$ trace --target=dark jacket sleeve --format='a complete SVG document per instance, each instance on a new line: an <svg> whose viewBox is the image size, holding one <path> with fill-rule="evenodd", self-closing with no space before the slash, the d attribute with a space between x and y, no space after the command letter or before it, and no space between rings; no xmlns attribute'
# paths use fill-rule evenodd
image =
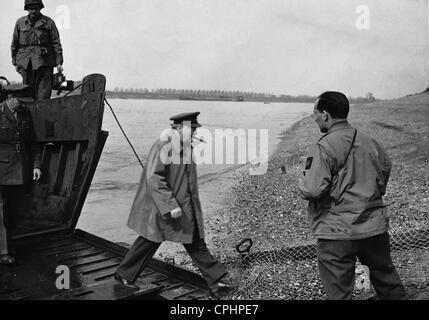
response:
<svg viewBox="0 0 429 320"><path fill-rule="evenodd" d="M151 194L152 198L161 214L164 215L179 207L179 205L176 200L171 189L168 184L167 177L167 166L161 162L160 152L157 146L154 146L150 152L148 158L146 169L146 178L148 182L148 188Z"/></svg>
<svg viewBox="0 0 429 320"><path fill-rule="evenodd" d="M62 65L63 63L63 51L61 43L60 38L59 32L56 26L54 21L51 21L51 43L55 53L56 64L58 65Z"/></svg>
<svg viewBox="0 0 429 320"><path fill-rule="evenodd" d="M299 181L298 187L304 199L309 200L315 200L320 198L329 192L332 181L332 176L331 172L335 162L321 145L317 145L311 161L308 168L306 168L305 174L304 178Z"/></svg>
<svg viewBox="0 0 429 320"><path fill-rule="evenodd" d="M12 63L15 67L16 63L16 57L18 52L19 46L19 26L18 21L15 25L11 46Z"/></svg>

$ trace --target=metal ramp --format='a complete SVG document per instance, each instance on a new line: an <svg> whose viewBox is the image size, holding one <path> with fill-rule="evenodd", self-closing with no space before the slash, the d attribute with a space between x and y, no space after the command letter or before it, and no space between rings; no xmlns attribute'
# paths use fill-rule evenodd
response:
<svg viewBox="0 0 429 320"><path fill-rule="evenodd" d="M49 235L45 235L30 239L24 239L16 243L15 256L18 262L11 266L0 266L0 300L113 300L136 299L165 300L180 300L209 299L209 293L202 278L195 274L186 270L154 260L150 264L143 272L136 283L141 289L138 291L125 288L113 279L114 274L127 249L118 245L79 230L72 234L57 233ZM58 266L67 266L70 273L69 281L70 289L66 290L59 290L56 286L57 278L61 275L56 273Z"/></svg>

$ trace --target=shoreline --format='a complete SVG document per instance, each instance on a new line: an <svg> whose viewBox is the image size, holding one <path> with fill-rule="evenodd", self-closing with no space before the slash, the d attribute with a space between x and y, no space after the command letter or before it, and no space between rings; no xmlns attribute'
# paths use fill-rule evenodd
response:
<svg viewBox="0 0 429 320"><path fill-rule="evenodd" d="M232 188L235 201L232 203L226 204L222 211L231 213L227 220L232 223L223 227L223 233L217 235L214 240L224 250L229 247L233 248L240 241L246 238L253 238L252 235L256 238L262 238L268 232L257 232L263 224L266 227L264 231L269 231L270 236L264 239L267 241L254 241L252 251L262 251L268 248L283 248L275 243L276 235L271 232L274 230L266 230L278 225L277 223L268 221L270 218L264 210L268 208L272 209L275 204L279 201L285 202L291 199L288 196L276 195L272 193L272 187L276 184L276 180L271 180L272 176L284 177L285 175L282 170L283 165L286 169L286 177L285 181L290 181L288 174L290 168L294 167L290 162L286 161L284 163L280 160L283 158L280 154L284 145L290 142L288 139L296 135L298 130L312 122L311 116L307 116L295 122L288 128L283 131L279 136L280 140L275 149L269 158L268 172L264 175L260 176L251 176L245 172L240 175L239 179ZM213 252L220 256L226 257L239 256L235 249L229 250L227 254L223 251L213 248ZM292 158L301 157L304 155L298 151L299 147L295 142L293 146ZM284 217L284 210L278 210L280 218ZM304 228L302 233L311 236ZM306 243L311 242L311 239L307 238ZM292 201L294 207L297 201ZM245 218L250 216L254 219ZM306 139L308 142L312 139Z"/></svg>

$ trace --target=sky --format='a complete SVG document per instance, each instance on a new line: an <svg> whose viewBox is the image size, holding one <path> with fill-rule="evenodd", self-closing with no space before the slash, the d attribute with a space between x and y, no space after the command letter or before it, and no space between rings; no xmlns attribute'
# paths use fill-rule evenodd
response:
<svg viewBox="0 0 429 320"><path fill-rule="evenodd" d="M64 69L68 79L79 80L89 73L101 73L107 76L107 88L162 88L249 91L296 95L302 94L317 95L327 90L342 91L348 96L362 96L371 91L377 98L394 98L422 91L429 87L429 19L428 0L44 0L45 8L42 12L55 20L59 28L64 51ZM24 0L0 1L0 74L12 80L20 80L11 63L10 46L15 20L27 14L23 9Z"/></svg>

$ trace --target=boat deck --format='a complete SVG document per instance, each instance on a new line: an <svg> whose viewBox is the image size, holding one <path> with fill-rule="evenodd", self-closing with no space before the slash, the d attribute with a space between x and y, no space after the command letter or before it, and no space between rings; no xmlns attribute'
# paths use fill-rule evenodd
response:
<svg viewBox="0 0 429 320"><path fill-rule="evenodd" d="M182 268L153 259L149 265L143 272L136 283L140 288L139 292L124 287L114 280L113 275L127 249L119 245L77 229L74 233L57 233L39 236L34 238L17 240L13 247L16 264L9 266L0 266L0 300L46 299L51 300L112 300L135 299L183 300L210 299L209 292L203 279L199 276ZM67 266L70 272L70 290L58 290L56 283L61 281L64 271L56 273L58 266Z"/></svg>

